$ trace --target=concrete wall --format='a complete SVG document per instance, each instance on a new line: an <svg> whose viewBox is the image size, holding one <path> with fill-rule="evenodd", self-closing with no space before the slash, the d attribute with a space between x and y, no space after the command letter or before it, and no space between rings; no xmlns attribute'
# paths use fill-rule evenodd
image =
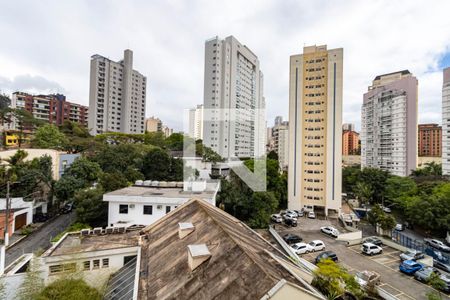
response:
<svg viewBox="0 0 450 300"><path fill-rule="evenodd" d="M104 286L111 275L119 270L124 264L124 257L129 256L133 256L138 254L138 247L129 247L127 248L84 252L79 254L44 257L43 275L46 280L46 284L49 284L65 275L69 275L82 278L90 285L96 288L100 288ZM60 273L50 274L49 269L50 266L68 263L73 263L74 261L77 265L77 270L74 274ZM91 261L91 270L83 270L83 261ZM93 269L93 260L100 260L100 267L97 269ZM105 258L109 258L109 266L104 268L101 261Z"/></svg>
<svg viewBox="0 0 450 300"><path fill-rule="evenodd" d="M337 240L346 241L350 241L359 240L359 242L362 238L362 231L358 230L356 231L345 233L341 233L337 238Z"/></svg>
<svg viewBox="0 0 450 300"><path fill-rule="evenodd" d="M130 224L149 225L155 222L161 218L166 215L166 207L170 207L170 211L174 210L178 206L182 204L188 200L187 198L177 199L175 202L175 204L171 198L171 203L157 203L153 202L149 203L123 202L109 202L108 209L108 224L110 225L115 224L119 222L126 222ZM143 212L144 205L152 205L152 215L144 215ZM128 205L128 214L120 214L119 211L120 205ZM134 208L130 207L134 205Z"/></svg>

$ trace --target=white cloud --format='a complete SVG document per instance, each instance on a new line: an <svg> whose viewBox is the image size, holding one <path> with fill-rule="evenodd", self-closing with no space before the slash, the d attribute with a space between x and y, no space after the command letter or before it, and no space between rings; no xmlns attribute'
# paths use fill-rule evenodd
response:
<svg viewBox="0 0 450 300"><path fill-rule="evenodd" d="M216 35L223 37L233 35L258 55L265 78L265 93L268 111L268 124L272 123L276 115L288 116L288 79L289 55L301 53L303 45L327 43L329 48L344 47L344 121L359 124L362 96L375 75L408 68L419 80L419 121L424 122L440 122L441 84L442 77L437 61L450 47L450 34L449 1L319 1L272 0L252 1L176 1L87 1L13 1L0 3L0 35L3 41L0 50L0 77L9 78L26 74L43 77L52 82L64 88L69 100L88 104L90 55L97 53L115 59L121 58L125 47L134 50L135 68L148 77L148 99L147 116L156 115L171 127L182 129L181 115L182 110L203 102L204 40Z"/></svg>

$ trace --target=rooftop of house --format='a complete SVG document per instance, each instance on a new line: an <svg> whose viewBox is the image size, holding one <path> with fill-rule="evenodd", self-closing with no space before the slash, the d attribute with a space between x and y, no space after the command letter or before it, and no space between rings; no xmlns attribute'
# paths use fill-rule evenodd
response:
<svg viewBox="0 0 450 300"><path fill-rule="evenodd" d="M205 188L200 190L185 190L182 183L175 187L164 186L150 186L136 185L124 188L104 194L104 199L108 200L109 196L127 196L150 197L180 198L188 198L197 197L206 199L210 199L218 190L219 186L219 182L207 182Z"/></svg>
<svg viewBox="0 0 450 300"><path fill-rule="evenodd" d="M316 299L321 297L307 283L298 276L298 268L287 259L282 252L275 248L261 236L242 222L203 200L191 199L155 223L145 228L141 232L142 237L138 299L260 299L284 280L296 289L310 296L304 299ZM185 225L190 222L194 228Z"/></svg>
<svg viewBox="0 0 450 300"><path fill-rule="evenodd" d="M44 256L70 255L87 252L95 251L108 250L138 246L139 236L139 231L130 231L123 233L99 234L82 235L79 233L69 233L60 241L54 246L44 253Z"/></svg>

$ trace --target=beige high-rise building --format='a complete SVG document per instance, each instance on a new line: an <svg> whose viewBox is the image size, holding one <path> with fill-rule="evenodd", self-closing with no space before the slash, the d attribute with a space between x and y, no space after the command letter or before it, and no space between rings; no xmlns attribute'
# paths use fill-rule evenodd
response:
<svg viewBox="0 0 450 300"><path fill-rule="evenodd" d="M151 117L149 118L147 118L145 122L145 131L148 132L162 132L162 126L163 128L162 122L159 118Z"/></svg>
<svg viewBox="0 0 450 300"><path fill-rule="evenodd" d="M303 54L291 56L290 61L289 124L289 161L288 184L288 208L293 209L300 209L306 206L311 206L317 211L322 210L327 216L329 210L339 211L341 207L342 114L343 60L343 48L327 50L327 45L304 47Z"/></svg>
<svg viewBox="0 0 450 300"><path fill-rule="evenodd" d="M124 51L124 59L116 62L99 55L94 55L91 57L90 76L90 92L88 124L91 134L95 135L106 132L140 133L144 133L144 125L146 98L146 77L133 69L133 52L128 49Z"/></svg>

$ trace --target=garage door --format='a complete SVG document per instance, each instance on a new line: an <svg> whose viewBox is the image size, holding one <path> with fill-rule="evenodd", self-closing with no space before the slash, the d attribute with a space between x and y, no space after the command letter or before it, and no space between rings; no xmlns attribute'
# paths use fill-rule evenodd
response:
<svg viewBox="0 0 450 300"><path fill-rule="evenodd" d="M15 230L17 230L26 225L27 217L27 213L26 213L16 216L15 221Z"/></svg>

